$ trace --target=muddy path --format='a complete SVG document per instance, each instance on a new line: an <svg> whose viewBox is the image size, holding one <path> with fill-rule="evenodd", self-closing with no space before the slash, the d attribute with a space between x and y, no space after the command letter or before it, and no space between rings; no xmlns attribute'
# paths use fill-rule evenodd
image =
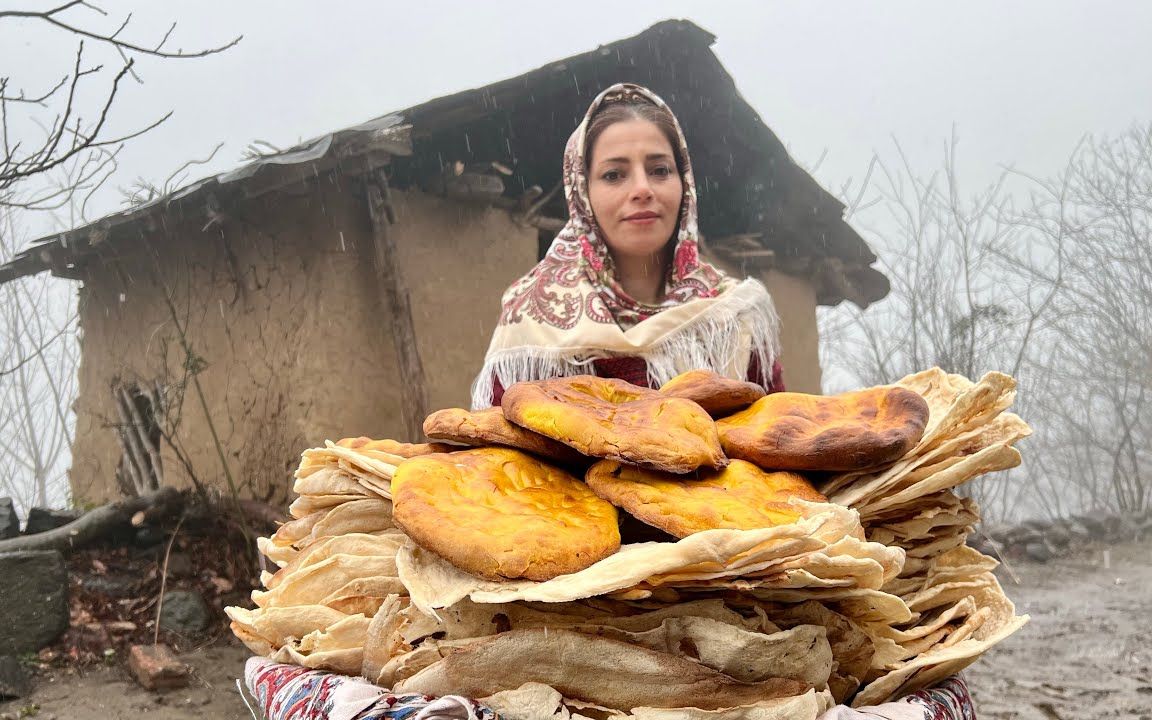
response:
<svg viewBox="0 0 1152 720"><path fill-rule="evenodd" d="M1018 612L1030 614L1032 620L1026 627L979 660L966 674L982 720L1099 720L1105 718L1152 720L1152 538L1142 542L1094 550L1043 564L1014 564L997 572L1009 597L1015 602Z"/></svg>

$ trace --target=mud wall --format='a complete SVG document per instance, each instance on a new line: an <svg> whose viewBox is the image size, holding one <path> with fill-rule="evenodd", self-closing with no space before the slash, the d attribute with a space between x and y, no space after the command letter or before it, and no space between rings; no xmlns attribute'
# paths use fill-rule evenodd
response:
<svg viewBox="0 0 1152 720"><path fill-rule="evenodd" d="M781 362L786 389L791 391L820 394L822 378L819 356L819 342L816 313L816 296L814 287L808 279L787 274L774 270L748 272L743 268L709 254L704 258L734 277L754 276L763 282L771 294L781 325Z"/></svg>
<svg viewBox="0 0 1152 720"><path fill-rule="evenodd" d="M374 271L371 230L364 202L356 186L338 179L317 183L309 193L268 195L250 202L206 230L203 218L166 218L166 228L146 234L91 265L81 291L82 357L71 483L77 503L96 502L120 495L114 476L122 453L114 428L118 421L110 390L115 381L161 384L168 408L157 415L178 449L162 442L165 482L186 487L194 476L211 487L227 487L207 417L218 432L230 470L243 495L283 505L289 497L291 473L302 449L345 436L398 437L402 431L396 363L389 316L382 308ZM432 407L464 404L497 316L500 292L535 260L536 232L513 224L506 212L462 207L429 196L396 192L396 238L413 308ZM209 407L206 417L190 379L194 371ZM184 327L192 354L182 351L177 324Z"/></svg>
<svg viewBox="0 0 1152 720"><path fill-rule="evenodd" d="M785 386L790 391L820 394L822 377L819 356L819 341L816 314L817 305L815 291L811 283L805 279L772 270L759 276L772 295L781 323L781 361Z"/></svg>

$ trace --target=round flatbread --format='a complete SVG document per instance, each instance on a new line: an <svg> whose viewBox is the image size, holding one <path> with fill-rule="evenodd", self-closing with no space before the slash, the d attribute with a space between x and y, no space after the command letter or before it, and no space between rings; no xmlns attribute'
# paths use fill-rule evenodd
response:
<svg viewBox="0 0 1152 720"><path fill-rule="evenodd" d="M673 378L660 387L660 392L666 395L692 400L701 406L714 418L723 417L748 407L767 394L765 389L758 384L726 378L710 370L698 369L683 373Z"/></svg>
<svg viewBox="0 0 1152 720"><path fill-rule="evenodd" d="M505 392L501 403L505 417L516 424L561 442L588 456L612 459L674 473L690 473L702 467L720 468L727 464L713 420L699 405L686 399L672 397L616 379L587 376L574 376L540 381L516 383Z"/></svg>
<svg viewBox="0 0 1152 720"><path fill-rule="evenodd" d="M784 392L765 396L747 409L717 422L724 449L729 456L750 461L765 469L831 471L857 471L876 467L897 460L914 447L923 434L929 414L927 402L915 392L896 386L884 386L832 396L822 396Z"/></svg>
<svg viewBox="0 0 1152 720"><path fill-rule="evenodd" d="M337 446L359 451L373 451L385 453L405 458L411 458L436 453L449 452L457 448L441 443L406 443L390 439L374 440L370 438L361 436L361 437L343 439L337 442Z"/></svg>
<svg viewBox="0 0 1152 720"><path fill-rule="evenodd" d="M588 459L569 446L509 422L504 416L500 406L473 412L456 408L437 411L428 416L423 425L423 432L430 438L444 440L474 447L497 445L520 449L550 460L569 465L586 464Z"/></svg>
<svg viewBox="0 0 1152 720"><path fill-rule="evenodd" d="M788 502L792 497L814 502L827 502L826 498L818 492L799 474L788 472L767 472L748 462L733 459L724 470L704 472L689 478L652 471L611 461L601 461L592 466L586 474L586 482L595 493L643 522L680 538L711 529L731 529L750 530L794 523L800 516L800 511Z"/></svg>
<svg viewBox="0 0 1152 720"><path fill-rule="evenodd" d="M616 509L598 497L580 480L523 452L506 448L484 448L415 458L400 464L392 481L393 520L419 545L464 571L490 580L519 579L542 581L582 570L619 550L620 543Z"/></svg>

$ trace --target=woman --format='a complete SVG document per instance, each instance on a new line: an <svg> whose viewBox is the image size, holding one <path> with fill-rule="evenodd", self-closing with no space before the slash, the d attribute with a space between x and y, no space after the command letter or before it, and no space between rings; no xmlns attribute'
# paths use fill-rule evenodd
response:
<svg viewBox="0 0 1152 720"><path fill-rule="evenodd" d="M473 391L473 409L499 404L503 389L518 381L577 374L596 374L654 388L686 369L706 368L759 383L770 392L783 390L779 361L778 319L765 286L753 279L738 281L699 259L695 184L685 142L677 121L661 99L645 88L619 83L598 95L568 142L562 164L569 219L543 260L504 294L500 319ZM964 682L956 677L895 703L858 710L840 707L826 713L826 719L970 720L976 717Z"/></svg>
<svg viewBox="0 0 1152 720"><path fill-rule="evenodd" d="M615 377L652 388L688 369L709 368L729 377L750 379L772 392L783 389L778 358L778 321L770 296L762 284L753 279L737 281L699 259L695 185L686 146L677 121L662 100L643 87L623 84L610 87L593 102L586 116L567 144L563 168L569 220L552 244L545 258L504 294L501 316L481 371L473 387L473 409L498 404L504 388L521 380L580 374Z"/></svg>

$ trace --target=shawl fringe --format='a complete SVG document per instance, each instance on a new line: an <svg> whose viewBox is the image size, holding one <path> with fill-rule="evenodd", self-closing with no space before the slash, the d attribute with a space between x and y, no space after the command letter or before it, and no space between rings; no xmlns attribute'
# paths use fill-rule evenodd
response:
<svg viewBox="0 0 1152 720"><path fill-rule="evenodd" d="M621 353L589 348L552 348L537 346L520 346L490 352L472 387L472 410L492 407L494 383L497 378L505 389L518 382L595 373L591 363L598 359L624 355L642 358L647 363L649 384L656 389L680 373L695 369L708 369L730 378L744 380L753 354L758 361L763 377L754 379L763 385L779 355L779 319L769 293L762 291L750 300L734 297L717 300L717 306L684 324L673 333L641 351Z"/></svg>

